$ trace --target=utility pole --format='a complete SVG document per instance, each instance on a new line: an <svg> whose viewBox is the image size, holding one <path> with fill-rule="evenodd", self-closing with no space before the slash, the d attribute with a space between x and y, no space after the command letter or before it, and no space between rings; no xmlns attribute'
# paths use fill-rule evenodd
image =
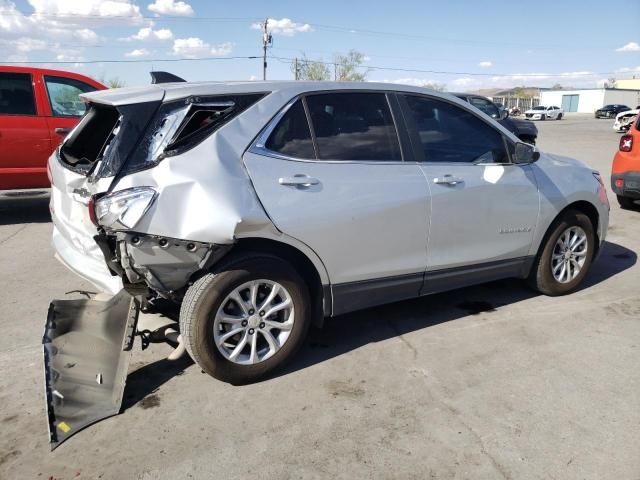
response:
<svg viewBox="0 0 640 480"><path fill-rule="evenodd" d="M333 64L334 68L334 81L337 81L337 63L335 63Z"/></svg>
<svg viewBox="0 0 640 480"><path fill-rule="evenodd" d="M295 80L298 80L299 78L298 64L298 60L296 56L294 59L294 70Z"/></svg>
<svg viewBox="0 0 640 480"><path fill-rule="evenodd" d="M263 80L266 80L267 62L266 55L267 57L267 48L272 45L272 35L268 31L268 17L262 25L263 29Z"/></svg>

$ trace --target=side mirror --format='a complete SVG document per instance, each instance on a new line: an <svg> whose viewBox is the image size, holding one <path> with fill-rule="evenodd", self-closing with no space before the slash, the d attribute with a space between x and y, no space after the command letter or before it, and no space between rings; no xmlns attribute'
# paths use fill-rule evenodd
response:
<svg viewBox="0 0 640 480"><path fill-rule="evenodd" d="M532 145L526 143L518 142L515 146L515 151L512 159L514 164L525 164L532 163L538 160L540 156L539 151Z"/></svg>

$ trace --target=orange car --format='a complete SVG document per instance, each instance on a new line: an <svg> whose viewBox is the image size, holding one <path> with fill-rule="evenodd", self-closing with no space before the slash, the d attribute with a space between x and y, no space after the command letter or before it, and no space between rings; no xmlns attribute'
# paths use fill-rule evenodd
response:
<svg viewBox="0 0 640 480"><path fill-rule="evenodd" d="M617 196L618 202L622 208L633 208L635 200L640 200L640 118L632 125L627 134L623 135L620 140L619 147L619 151L615 154L612 167L611 180L611 186L613 191Z"/></svg>

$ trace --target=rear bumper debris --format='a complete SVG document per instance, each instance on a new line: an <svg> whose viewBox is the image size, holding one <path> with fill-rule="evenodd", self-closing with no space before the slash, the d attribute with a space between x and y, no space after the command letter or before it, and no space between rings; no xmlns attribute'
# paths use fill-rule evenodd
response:
<svg viewBox="0 0 640 480"><path fill-rule="evenodd" d="M120 411L139 310L137 301L124 290L105 301L93 300L55 300L50 304L43 339L45 389L50 441L52 450L65 440L85 427L100 420L116 414Z"/></svg>

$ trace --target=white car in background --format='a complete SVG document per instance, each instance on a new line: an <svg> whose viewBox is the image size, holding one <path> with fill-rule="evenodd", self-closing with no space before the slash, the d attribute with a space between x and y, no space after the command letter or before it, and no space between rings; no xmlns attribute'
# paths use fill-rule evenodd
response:
<svg viewBox="0 0 640 480"><path fill-rule="evenodd" d="M538 106L526 111L524 115L527 119L532 120L542 120L551 119L560 120L563 116L564 112L562 108L555 106Z"/></svg>
<svg viewBox="0 0 640 480"><path fill-rule="evenodd" d="M615 121L612 128L617 132L622 133L627 132L637 117L640 112L640 105L635 108L636 109L624 111L616 115Z"/></svg>

